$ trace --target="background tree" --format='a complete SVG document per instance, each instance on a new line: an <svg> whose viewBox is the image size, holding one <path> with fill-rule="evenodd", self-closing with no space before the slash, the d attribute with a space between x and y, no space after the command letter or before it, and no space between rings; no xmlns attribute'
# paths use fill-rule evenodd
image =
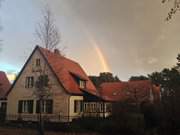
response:
<svg viewBox="0 0 180 135"><path fill-rule="evenodd" d="M141 75L139 76L134 76L130 77L129 81L133 81L142 80L148 80L149 78L145 76Z"/></svg>
<svg viewBox="0 0 180 135"><path fill-rule="evenodd" d="M98 75L100 76L89 76L89 77L95 86L98 87L103 83L106 82L121 82L121 80L117 77L119 76L115 76L111 73L107 72L103 72Z"/></svg>
<svg viewBox="0 0 180 135"><path fill-rule="evenodd" d="M162 3L166 3L170 2L172 4L173 2L173 8L172 6L169 12L167 17L166 18L167 21L170 20L175 13L180 10L180 0L162 0Z"/></svg>
<svg viewBox="0 0 180 135"><path fill-rule="evenodd" d="M179 100L180 94L180 73L177 69L178 66L179 68L179 60L180 56L178 54L177 61L178 59L177 66L170 69L166 68L164 69L160 72L155 72L150 75L149 76L152 81L153 82L157 85L160 85L162 90L161 91L161 101L163 108L164 119L166 119L166 124L172 123L170 125L170 126L172 133L173 134L176 130L176 129L178 125L180 129L180 125L178 124L180 121L179 112L180 114L180 107L179 109L180 103L180 98Z"/></svg>
<svg viewBox="0 0 180 135"><path fill-rule="evenodd" d="M177 61L177 67L180 67L180 54L178 54L177 59L178 63Z"/></svg>

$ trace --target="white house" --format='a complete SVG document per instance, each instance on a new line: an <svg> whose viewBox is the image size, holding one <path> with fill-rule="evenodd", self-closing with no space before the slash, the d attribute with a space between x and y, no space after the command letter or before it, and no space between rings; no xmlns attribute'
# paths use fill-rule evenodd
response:
<svg viewBox="0 0 180 135"><path fill-rule="evenodd" d="M23 67L21 71L17 77L8 94L7 107L7 120L16 120L20 119L24 120L37 121L39 114L39 100L35 94L37 90L35 87L36 81L39 76L39 71L45 68L45 73L48 77L49 81L48 83L50 87L49 89L50 95L43 103L43 112L44 116L50 121L63 121L65 122L70 121L74 118L80 117L82 115L83 103L83 90L96 95L97 93L95 86L93 84L79 64L61 55L57 49L53 52L46 49L36 46L34 50Z"/></svg>

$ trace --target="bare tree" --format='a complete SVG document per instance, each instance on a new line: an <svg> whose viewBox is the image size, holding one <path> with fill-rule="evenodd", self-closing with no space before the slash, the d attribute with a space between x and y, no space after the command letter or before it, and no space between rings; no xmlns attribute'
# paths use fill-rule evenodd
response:
<svg viewBox="0 0 180 135"><path fill-rule="evenodd" d="M39 23L37 28L36 29L36 33L37 37L41 43L42 46L47 49L50 50L56 49L60 41L60 35L57 26L55 25L53 17L51 12L49 8L45 8L44 12L43 13L43 18L42 22ZM43 111L43 105L44 103L49 97L51 95L50 90L51 87L49 83L49 80L47 72L47 64L43 64L45 65L41 65L41 66L37 73L36 89L34 93L34 94L39 101L39 125L40 125L39 129L40 135L44 135L44 119L42 115ZM61 51L60 52L61 54Z"/></svg>
<svg viewBox="0 0 180 135"><path fill-rule="evenodd" d="M45 8L43 15L43 19L42 22L39 23L37 28L36 30L36 34L42 45L47 49L51 50L55 48L57 48L57 47L60 42L60 35L57 27L54 22L55 22L53 18L51 10L49 8Z"/></svg>
<svg viewBox="0 0 180 135"><path fill-rule="evenodd" d="M177 11L180 11L180 0L162 0L162 3L168 3L168 2L172 3L173 1L173 6L168 13L168 16L166 17L166 21L169 21L172 17Z"/></svg>

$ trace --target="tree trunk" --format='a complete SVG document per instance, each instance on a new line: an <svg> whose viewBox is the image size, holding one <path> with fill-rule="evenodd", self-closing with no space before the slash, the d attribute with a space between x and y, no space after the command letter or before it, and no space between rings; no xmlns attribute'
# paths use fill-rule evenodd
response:
<svg viewBox="0 0 180 135"><path fill-rule="evenodd" d="M38 113L40 113L39 126L39 133L40 135L44 135L44 122L42 114L43 111L42 110L43 101L44 100L40 99L40 110L39 108L40 112Z"/></svg>

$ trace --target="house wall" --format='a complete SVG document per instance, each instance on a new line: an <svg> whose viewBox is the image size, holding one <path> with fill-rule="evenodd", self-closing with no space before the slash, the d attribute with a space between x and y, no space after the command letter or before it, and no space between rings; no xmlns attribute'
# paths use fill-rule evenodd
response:
<svg viewBox="0 0 180 135"><path fill-rule="evenodd" d="M51 86L50 93L50 99L53 99L53 114L57 114L57 115L61 114L63 116L67 116L69 112L68 104L69 102L69 94L66 93L64 89L59 83L54 74L50 69L47 64L44 64L45 62L44 58L42 56L38 50L36 50L29 61L16 82L16 83L12 89L8 96L7 105L7 119L9 120L13 120L12 114L13 115L18 115L18 101L21 100L34 100L34 109L33 114L36 115L36 102L37 98L35 93L36 89L34 87L32 88L25 88L25 78L28 76L34 76L35 80L36 80L38 76L38 72L33 72L36 70L35 65L36 60L38 57L41 61L41 65L42 69L44 69L44 65L46 65L46 73L48 76L50 81L49 82Z"/></svg>
<svg viewBox="0 0 180 135"><path fill-rule="evenodd" d="M82 114L82 112L79 112L75 113L74 110L74 101L76 100L83 101L83 96L70 96L69 101L69 111L70 121L74 118L80 117Z"/></svg>

